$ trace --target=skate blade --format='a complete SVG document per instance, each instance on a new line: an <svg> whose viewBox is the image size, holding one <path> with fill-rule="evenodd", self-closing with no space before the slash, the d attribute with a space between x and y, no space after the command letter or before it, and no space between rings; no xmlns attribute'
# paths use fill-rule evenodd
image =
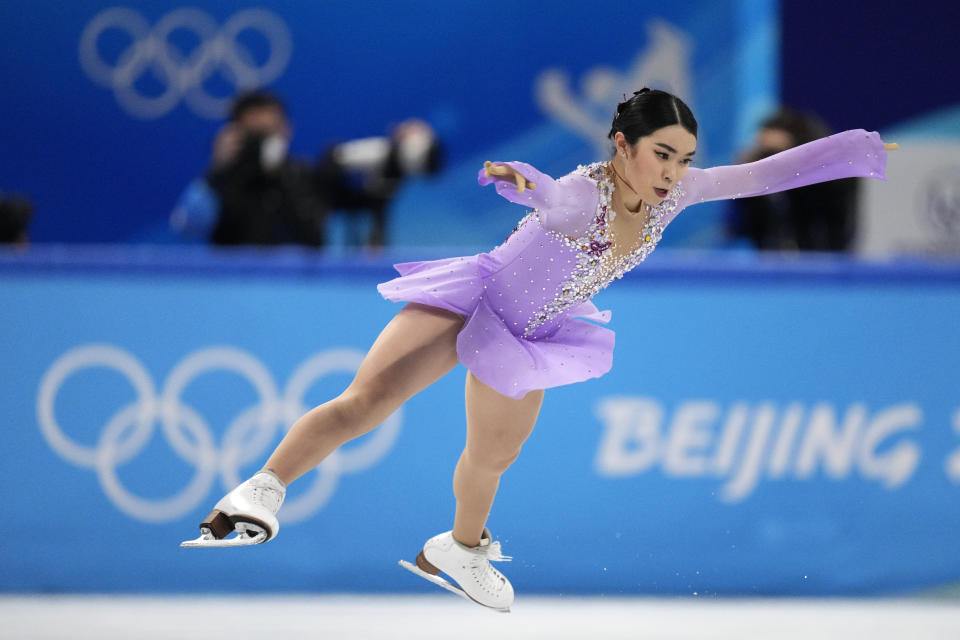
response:
<svg viewBox="0 0 960 640"><path fill-rule="evenodd" d="M239 522L235 524L237 535L229 538L225 537L218 538L207 528L201 528L201 536L193 540L186 540L181 542L180 547L185 548L221 548L247 546L264 543L268 538L266 531L259 527L247 523Z"/></svg>
<svg viewBox="0 0 960 640"><path fill-rule="evenodd" d="M422 570L414 564L404 560L400 560L399 565L411 572L463 598L469 601L489 609L504 613L510 613L510 608L503 608L489 607L472 599L459 587L439 576L428 573Z"/></svg>
<svg viewBox="0 0 960 640"><path fill-rule="evenodd" d="M193 540L185 540L180 543L180 547L185 548L222 548L231 547L248 546L262 543L264 541L254 538L235 536L230 538L218 539L201 536Z"/></svg>

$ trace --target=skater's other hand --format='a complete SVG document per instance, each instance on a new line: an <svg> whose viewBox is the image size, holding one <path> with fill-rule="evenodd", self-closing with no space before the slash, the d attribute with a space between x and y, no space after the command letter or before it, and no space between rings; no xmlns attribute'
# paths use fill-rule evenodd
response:
<svg viewBox="0 0 960 640"><path fill-rule="evenodd" d="M484 164L484 170L486 178L492 178L496 180L508 180L516 183L518 193L522 193L527 188L532 189L536 189L535 183L526 180L524 176L507 165L499 164L495 164L487 160Z"/></svg>
<svg viewBox="0 0 960 640"><path fill-rule="evenodd" d="M890 151L899 149L899 145L896 143L884 143L884 146L886 150Z"/></svg>

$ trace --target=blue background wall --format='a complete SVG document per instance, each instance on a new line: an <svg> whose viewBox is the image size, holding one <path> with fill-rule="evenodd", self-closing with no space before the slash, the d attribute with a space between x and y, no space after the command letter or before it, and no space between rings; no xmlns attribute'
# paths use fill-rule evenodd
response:
<svg viewBox="0 0 960 640"><path fill-rule="evenodd" d="M287 98L295 125L294 152L309 159L333 141L384 133L391 124L414 115L430 120L445 141L449 163L439 179L411 184L397 202L392 237L397 244L446 244L454 234L460 243L483 249L503 236L491 209L476 201L471 179L477 163L489 158L521 157L556 175L596 158L594 146L547 116L534 98L536 79L551 68L566 73L574 98L585 98L584 80L600 67L618 76L594 113L596 121L607 121L620 94L646 82L684 93L702 122L700 166L731 162L758 119L778 102L820 113L835 130L850 128L901 132L906 124L935 117L937 135L957 137L959 88L943 76L943 65L960 58L960 46L953 34L960 8L945 0L920 4L905 12L897 2L732 0L655 6L620 2L417 2L234 3L208 0L193 4L221 26L244 9L262 6L286 24L293 44L288 66L270 85ZM162 117L142 121L119 105L113 90L94 82L80 63L80 38L96 17L116 4L96 1L65 6L52 0L14 0L0 4L0 73L4 98L0 104L0 190L27 194L37 205L31 232L36 242L172 242L166 220L185 183L203 171L219 121L197 113L181 102ZM657 50L656 24L667 24L681 33L686 60L679 74L630 77L631 64ZM664 242L677 246L715 246L725 241L718 228L722 204L674 227ZM151 28L182 5L154 0L140 0L119 6L135 10ZM96 40L104 60L116 62L130 42L118 31ZM203 83L212 96L229 96L236 85L222 67ZM240 39L254 62L263 62L270 50L261 35L248 31ZM197 34L182 30L168 41L182 57L197 51ZM149 71L135 82L143 96L165 91L163 77Z"/></svg>
<svg viewBox="0 0 960 640"><path fill-rule="evenodd" d="M960 396L954 371L960 355L960 269L945 266L871 265L824 259L754 262L714 255L698 260L664 253L597 298L600 308L612 308L617 341L614 370L602 379L548 391L541 418L519 461L507 472L489 525L515 560L508 573L520 592L629 594L890 594L933 588L960 579ZM0 589L19 591L233 590L422 591L423 584L394 565L399 558L412 559L425 539L450 527L454 504L450 478L463 443L462 367L410 401L374 435L353 443L291 489L277 540L261 547L221 552L178 549L218 497L261 465L287 423L344 387L363 352L398 307L380 299L373 286L392 275L386 262L351 264L294 253L222 255L180 251L158 254L125 250L0 256L0 350L3 372L5 513L12 524L0 539ZM237 571L242 562L244 582L221 578Z"/></svg>
<svg viewBox="0 0 960 640"><path fill-rule="evenodd" d="M960 58L960 44L956 37L956 26L960 20L960 5L954 2L936 1L917 3L906 8L902 3L891 1L848 0L844 2L787 0L780 3L782 36L781 59L781 96L783 103L818 113L836 130L852 128L884 129L919 118L960 108L960 86L946 77L944 71ZM954 138L960 127L954 124Z"/></svg>
<svg viewBox="0 0 960 640"><path fill-rule="evenodd" d="M731 0L651 7L642 3L561 1L555 2L270 2L254 5L206 0L191 4L207 14L212 34L199 38L196 28L174 30L157 45L168 65L145 68L133 78L107 77L114 86L132 85L137 96L156 97L170 89L164 70L176 76L228 20L253 6L266 8L286 27L292 47L288 66L269 85L287 99L295 129L293 152L310 159L331 142L385 133L392 124L417 115L435 126L446 147L447 168L437 179L415 185L400 200L392 237L399 244L469 244L484 248L504 237L491 206L476 202L475 170L487 159L524 159L557 176L598 158L594 145L546 115L534 96L538 78L551 69L565 75L570 95L605 132L619 99L645 84L678 91L703 120L699 163L727 163L737 140L775 100L777 89L777 10L773 0ZM0 189L27 193L37 205L31 236L38 242L170 242L166 220L184 186L206 168L211 142L222 121L199 112L185 99L149 119L130 114L113 88L98 83L81 61L83 35L89 34L103 63L116 69L132 51L129 31L96 27L97 19L116 4L98 0L68 6L49 0L0 3L4 100L0 101ZM262 32L247 30L224 47L255 64L264 64L272 50ZM134 12L147 34L184 5L142 0L120 5ZM204 73L203 90L214 96L229 96L236 88L227 66ZM679 225L672 235L678 240L694 232ZM198 85L190 76L180 78L186 88ZM589 92L584 85L588 76L595 80Z"/></svg>

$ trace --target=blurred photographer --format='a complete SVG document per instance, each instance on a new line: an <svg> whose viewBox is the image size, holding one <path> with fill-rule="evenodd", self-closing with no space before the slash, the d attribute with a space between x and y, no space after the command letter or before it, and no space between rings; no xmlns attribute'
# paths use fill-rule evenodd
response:
<svg viewBox="0 0 960 640"><path fill-rule="evenodd" d="M409 176L436 174L441 167L441 146L433 129L424 121L413 118L404 121L394 127L390 135L357 139L332 146L323 156L317 167L317 178L320 191L331 209L345 212L348 217L348 245L382 246L388 242L386 231L389 206L402 183ZM364 214L369 214L371 223L366 234L361 230Z"/></svg>
<svg viewBox="0 0 960 640"><path fill-rule="evenodd" d="M297 244L317 247L324 243L323 228L326 210L318 195L311 167L291 160L287 154L292 132L285 108L281 101L269 93L257 91L238 96L232 106L229 122L222 127L214 140L209 170L204 178L193 181L181 197L171 216L171 227L181 235L192 238L204 238L217 245L264 245Z"/></svg>
<svg viewBox="0 0 960 640"><path fill-rule="evenodd" d="M738 199L732 202L734 212L728 222L730 235L746 239L758 250L791 250L846 251L853 240L856 222L857 177L820 183L766 196ZM765 120L756 134L754 144L741 155L740 162L745 163L762 159L774 154L827 136L831 133L824 123L813 115L785 108Z"/></svg>
<svg viewBox="0 0 960 640"><path fill-rule="evenodd" d="M33 204L25 198L5 195L0 192L0 245L11 244L24 247L29 244L28 228L33 212Z"/></svg>

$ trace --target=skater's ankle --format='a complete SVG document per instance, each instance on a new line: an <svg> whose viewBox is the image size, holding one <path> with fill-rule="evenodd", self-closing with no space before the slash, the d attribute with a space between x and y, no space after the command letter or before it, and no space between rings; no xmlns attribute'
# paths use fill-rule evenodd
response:
<svg viewBox="0 0 960 640"><path fill-rule="evenodd" d="M471 538L464 537L464 538L459 537L455 532L452 535L454 541L463 546L469 548L474 548L480 545L481 537Z"/></svg>
<svg viewBox="0 0 960 640"><path fill-rule="evenodd" d="M265 473L271 476L279 482L285 490L288 484L271 468L264 468L256 473Z"/></svg>

